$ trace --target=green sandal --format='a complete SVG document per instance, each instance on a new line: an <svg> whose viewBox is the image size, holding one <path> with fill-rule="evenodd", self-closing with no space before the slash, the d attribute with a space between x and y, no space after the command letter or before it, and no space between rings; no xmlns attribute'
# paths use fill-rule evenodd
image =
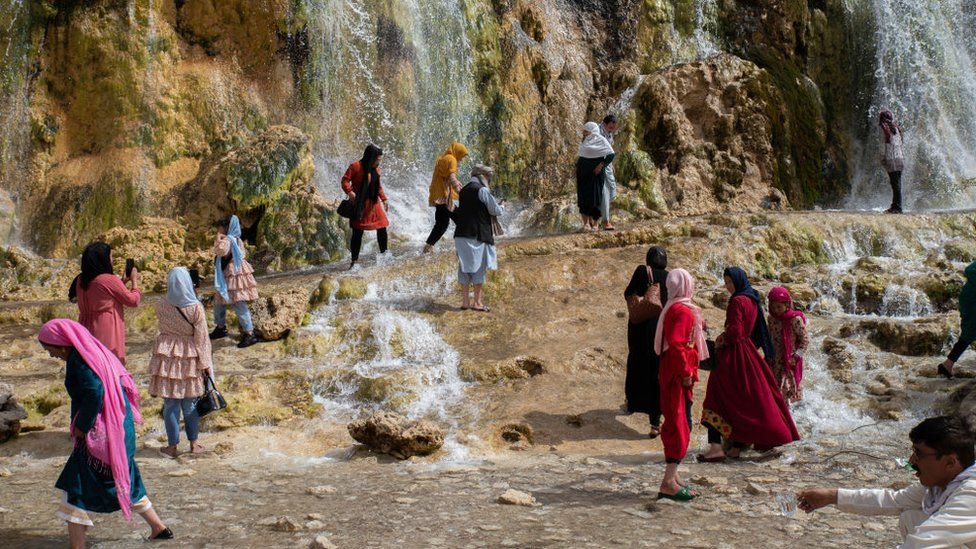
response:
<svg viewBox="0 0 976 549"><path fill-rule="evenodd" d="M682 502L691 501L697 497L697 495L690 494L693 488L689 486L683 486L676 494L672 495L666 494L662 492L658 492L657 498L658 500L663 499L667 499Z"/></svg>

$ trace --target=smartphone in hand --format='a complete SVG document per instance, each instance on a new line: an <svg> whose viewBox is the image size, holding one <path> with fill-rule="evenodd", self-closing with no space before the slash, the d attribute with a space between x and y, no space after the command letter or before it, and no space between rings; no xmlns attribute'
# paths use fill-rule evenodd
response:
<svg viewBox="0 0 976 549"><path fill-rule="evenodd" d="M133 270L135 266L135 261L131 258L126 259L124 273L126 279L130 279Z"/></svg>

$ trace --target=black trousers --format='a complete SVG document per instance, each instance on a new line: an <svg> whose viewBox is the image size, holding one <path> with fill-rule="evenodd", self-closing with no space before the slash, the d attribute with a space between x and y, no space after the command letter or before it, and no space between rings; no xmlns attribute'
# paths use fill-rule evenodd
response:
<svg viewBox="0 0 976 549"><path fill-rule="evenodd" d="M708 443L711 444L722 444L722 437L719 431L711 426L706 424L707 431ZM746 448L749 444L734 442L732 444L733 448L742 449Z"/></svg>
<svg viewBox="0 0 976 549"><path fill-rule="evenodd" d="M972 345L973 341L960 338L957 342L952 348L948 355L948 359L953 362L957 362L964 352Z"/></svg>
<svg viewBox="0 0 976 549"><path fill-rule="evenodd" d="M352 230L351 247L352 261L354 262L358 260L362 244L364 230L356 229ZM383 253L387 251L388 241L388 237L387 228L377 229L377 240L380 252Z"/></svg>
<svg viewBox="0 0 976 549"><path fill-rule="evenodd" d="M892 211L902 212L902 190L901 183L902 171L888 172L891 187L892 189L892 203L891 207Z"/></svg>
<svg viewBox="0 0 976 549"><path fill-rule="evenodd" d="M449 227L450 219L450 212L446 205L437 205L435 208L435 223L426 241L427 244L431 246L435 245L444 235Z"/></svg>

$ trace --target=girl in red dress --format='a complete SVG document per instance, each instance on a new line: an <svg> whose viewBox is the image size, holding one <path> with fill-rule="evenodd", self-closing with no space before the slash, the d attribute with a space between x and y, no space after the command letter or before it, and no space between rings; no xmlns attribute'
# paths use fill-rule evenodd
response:
<svg viewBox="0 0 976 549"><path fill-rule="evenodd" d="M349 221L352 229L350 270L358 260L364 231L376 230L380 254L386 253L388 242L387 228L389 224L385 211L388 210L388 201L380 181L380 164L383 154L382 149L371 144L366 147L362 159L350 165L341 180L342 191L347 194L349 199L356 202L356 215Z"/></svg>
<svg viewBox="0 0 976 549"><path fill-rule="evenodd" d="M702 422L708 429L709 448L706 454L699 456L699 461L714 462L723 461L726 457L722 444L722 437L731 441L733 447L727 456L738 459L741 449L753 444L760 452L801 439L772 370L765 359L759 355L758 348L771 361L774 353L767 326L761 310L759 293L751 286L745 272L736 266L725 270L725 287L732 295L727 310L725 332L716 339L717 369L709 376L703 412Z"/></svg>
<svg viewBox="0 0 976 549"><path fill-rule="evenodd" d="M678 466L686 454L690 439L690 417L694 383L698 380L698 362L709 357L704 332L704 323L700 309L692 303L695 286L694 280L685 269L676 269L669 273L666 280L668 300L663 310L655 334L654 351L661 356L659 375L661 408L664 418L661 434L665 449L666 467L658 497L683 501L694 499L698 494L689 486L683 484L678 474Z"/></svg>

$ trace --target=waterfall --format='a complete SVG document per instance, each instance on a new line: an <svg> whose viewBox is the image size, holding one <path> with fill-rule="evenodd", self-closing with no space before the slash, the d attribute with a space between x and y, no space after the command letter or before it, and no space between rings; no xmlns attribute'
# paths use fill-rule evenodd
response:
<svg viewBox="0 0 976 549"><path fill-rule="evenodd" d="M25 0L0 0L0 88L0 245L6 244L15 234L12 205L5 191L14 191L14 197L25 172L29 158L30 136L29 93L29 74L31 46L29 37L30 27L30 4Z"/></svg>
<svg viewBox="0 0 976 549"><path fill-rule="evenodd" d="M326 197L340 197L339 181L348 164L358 159L366 143L374 142L385 150L383 183L391 203L391 231L410 240L422 240L430 226L427 191L433 164L449 143L456 140L471 144L477 102L472 87L473 77L464 8L461 0L408 0L385 5L367 0L304 0L309 22L310 59L303 84L317 105L319 134L317 144L318 185Z"/></svg>
<svg viewBox="0 0 976 549"><path fill-rule="evenodd" d="M863 142L862 151L855 151L855 168L849 205L853 207L887 207L890 194L886 177L880 165L880 140L877 122L879 111L889 109L904 128L906 161L903 182L906 206L910 208L963 208L976 206L976 56L976 41L972 38L976 27L976 3L972 0L847 0L855 49L874 59L859 59L854 62L869 62L874 70L863 79L873 82L871 101L855 131ZM858 21L868 21L872 28L867 33Z"/></svg>

